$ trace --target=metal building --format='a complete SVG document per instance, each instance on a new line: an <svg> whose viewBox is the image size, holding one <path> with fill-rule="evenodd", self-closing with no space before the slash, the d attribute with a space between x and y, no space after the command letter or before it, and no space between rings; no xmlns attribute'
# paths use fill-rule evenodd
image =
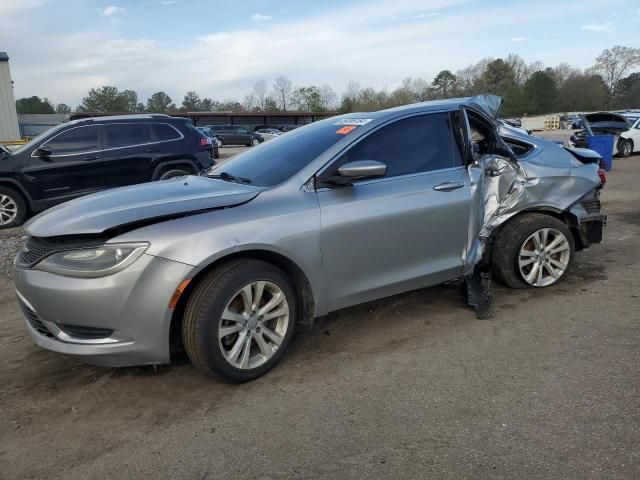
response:
<svg viewBox="0 0 640 480"><path fill-rule="evenodd" d="M9 58L6 52L0 52L0 142L5 141L15 141L20 139L20 135L18 125L15 100L9 66Z"/></svg>

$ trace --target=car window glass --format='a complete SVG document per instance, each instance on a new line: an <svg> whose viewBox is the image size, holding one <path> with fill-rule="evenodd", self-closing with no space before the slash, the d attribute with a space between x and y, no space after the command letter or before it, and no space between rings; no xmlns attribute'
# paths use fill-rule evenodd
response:
<svg viewBox="0 0 640 480"><path fill-rule="evenodd" d="M390 177L454 167L462 165L461 155L458 147L454 142L451 129L449 113L438 113L434 114L417 116L395 122L376 131L354 146L338 160L336 168L348 162L364 160L373 160L381 162L388 166L386 177Z"/></svg>
<svg viewBox="0 0 640 480"><path fill-rule="evenodd" d="M115 148L145 144L151 142L150 134L148 124L144 123L130 124L111 124L106 126L106 148Z"/></svg>
<svg viewBox="0 0 640 480"><path fill-rule="evenodd" d="M60 134L49 141L45 144L51 149L53 155L60 155L87 152L95 151L99 150L99 126L88 126L84 127L73 128Z"/></svg>
<svg viewBox="0 0 640 480"><path fill-rule="evenodd" d="M179 139L180 135L178 131L170 125L166 124L157 123L152 125L157 141L165 141Z"/></svg>
<svg viewBox="0 0 640 480"><path fill-rule="evenodd" d="M237 131L237 133L243 134L247 134L249 132L246 129L242 128L238 128Z"/></svg>

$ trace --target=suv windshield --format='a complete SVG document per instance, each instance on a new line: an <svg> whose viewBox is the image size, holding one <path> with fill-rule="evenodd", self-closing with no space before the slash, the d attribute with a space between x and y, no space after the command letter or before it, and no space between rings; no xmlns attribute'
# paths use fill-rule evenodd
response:
<svg viewBox="0 0 640 480"><path fill-rule="evenodd" d="M269 187L277 185L289 179L330 147L346 136L337 132L341 130L341 126L334 124L338 116L323 121L319 121L281 136L277 142L266 142L217 166L208 172L209 175L219 175L223 172L231 176L249 180L251 185Z"/></svg>

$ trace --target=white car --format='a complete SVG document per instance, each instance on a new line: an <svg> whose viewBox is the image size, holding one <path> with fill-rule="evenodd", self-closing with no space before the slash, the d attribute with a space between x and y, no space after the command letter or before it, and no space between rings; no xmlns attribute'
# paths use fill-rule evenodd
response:
<svg viewBox="0 0 640 480"><path fill-rule="evenodd" d="M631 155L632 153L640 151L640 112L622 114L632 126L626 131L621 133L617 145L617 150L620 156L627 157Z"/></svg>
<svg viewBox="0 0 640 480"><path fill-rule="evenodd" d="M274 128L265 128L255 131L255 133L259 135L266 141L280 136L284 133L279 130Z"/></svg>

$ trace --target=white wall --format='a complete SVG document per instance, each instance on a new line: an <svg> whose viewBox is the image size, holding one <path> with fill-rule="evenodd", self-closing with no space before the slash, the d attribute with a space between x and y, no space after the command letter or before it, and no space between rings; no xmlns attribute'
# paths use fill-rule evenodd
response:
<svg viewBox="0 0 640 480"><path fill-rule="evenodd" d="M19 140L20 136L18 126L18 120L15 105L15 101L11 79L8 58L4 52L0 52L0 141Z"/></svg>

